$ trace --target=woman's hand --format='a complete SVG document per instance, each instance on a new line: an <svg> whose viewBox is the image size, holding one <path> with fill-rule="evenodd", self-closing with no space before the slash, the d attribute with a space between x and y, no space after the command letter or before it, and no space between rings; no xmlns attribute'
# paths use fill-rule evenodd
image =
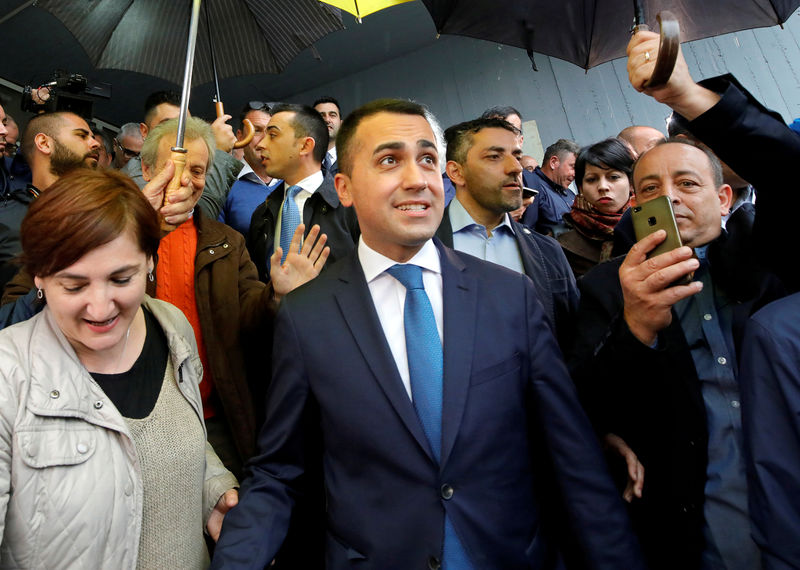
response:
<svg viewBox="0 0 800 570"><path fill-rule="evenodd" d="M223 494L218 501L215 507L209 517L206 528L209 535L215 542L218 540L222 527L224 517L227 512L238 504L238 491L235 489L230 489Z"/></svg>

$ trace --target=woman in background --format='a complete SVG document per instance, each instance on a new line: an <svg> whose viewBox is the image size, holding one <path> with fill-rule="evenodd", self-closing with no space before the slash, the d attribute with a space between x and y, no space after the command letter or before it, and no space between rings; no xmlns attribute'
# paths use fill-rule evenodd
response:
<svg viewBox="0 0 800 570"><path fill-rule="evenodd" d="M576 161L576 182L579 192L570 211L562 217L571 229L557 237L577 279L597 264L610 258L613 244L613 232L615 226L629 206L632 193L631 177L634 160L627 146L617 138L610 138L582 149Z"/></svg>

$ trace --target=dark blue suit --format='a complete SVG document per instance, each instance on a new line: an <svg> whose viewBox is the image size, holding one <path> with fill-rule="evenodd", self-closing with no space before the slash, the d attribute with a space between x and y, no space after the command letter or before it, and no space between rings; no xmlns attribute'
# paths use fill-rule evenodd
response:
<svg viewBox="0 0 800 570"><path fill-rule="evenodd" d="M742 350L740 378L745 448L748 454L749 503L754 539L761 549L765 568L769 570L800 568L800 441L800 301L800 294L795 294L767 306L752 317L747 327Z"/></svg>
<svg viewBox="0 0 800 570"><path fill-rule="evenodd" d="M228 513L211 568L261 568L270 561L282 542L295 500L303 492L304 467L317 459L310 450L322 448L327 502L326 568L404 569L435 567L441 554L445 510L452 521L476 568L480 570L542 568L547 554L536 497L536 465L542 456L551 455L566 500L565 509L586 551L584 555L592 568L641 568L638 545L632 537L621 501L605 470L603 458L578 400L529 278L438 245L441 260L444 308L444 384L441 467L434 461L419 420L405 390L386 341L359 261L354 253L284 299L276 323L273 377L267 401L267 421L259 438L259 455L251 462L252 476L243 484L239 506ZM547 448L534 444L530 433L543 424ZM453 496L445 499L444 485L453 486Z"/></svg>

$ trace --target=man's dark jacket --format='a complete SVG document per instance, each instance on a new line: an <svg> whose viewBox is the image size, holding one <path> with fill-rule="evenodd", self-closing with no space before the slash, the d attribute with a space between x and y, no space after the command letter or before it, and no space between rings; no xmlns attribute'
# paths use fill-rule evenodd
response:
<svg viewBox="0 0 800 570"><path fill-rule="evenodd" d="M706 413L697 372L682 327L674 311L672 323L660 332L656 349L645 346L632 335L623 317L623 302L618 273L623 258L617 258L590 271L580 282L581 297L575 340L568 363L598 432L619 434L633 449L645 467L643 499L634 499L629 510L652 568L699 568L704 545L703 528L704 487L706 482L708 437ZM708 255L714 287L722 289L733 302L732 333L739 356L745 320L760 307L786 293L785 285L793 284L793 271L773 263L762 245L766 234L776 236L790 227L774 228L786 215L786 198L778 192L787 185L775 183L769 176L744 165L762 162L752 153L764 154L764 160L773 160L776 153L785 154L781 147L793 144L795 160L800 154L800 137L792 141L776 127L774 115L753 102L741 88L726 83L722 101L690 124L693 133L706 143L737 172L762 189L756 208L746 203L729 218L726 231L709 246ZM748 148L747 162L739 164L743 153L730 147ZM780 242L772 242L770 248L781 251ZM783 284L774 273L784 278Z"/></svg>
<svg viewBox="0 0 800 570"><path fill-rule="evenodd" d="M306 236L314 224L319 224L322 232L327 235L326 245L330 247L330 254L326 267L347 254L354 249L360 233L354 209L345 207L340 202L331 176L326 175L321 186L308 198L304 205L302 218L306 228ZM274 250L275 244L275 229L287 188L285 182L275 189L259 207L254 211L247 237L247 245L250 255L258 270L259 278L266 283L269 279L269 266L268 261Z"/></svg>
<svg viewBox="0 0 800 570"><path fill-rule="evenodd" d="M512 220L512 226L522 259L524 272L533 282L548 319L553 327L560 345L565 348L571 340L575 314L577 310L579 295L574 276L561 247L554 239L535 232ZM453 232L450 220L448 206L445 210L442 221L435 235L447 246L453 248Z"/></svg>

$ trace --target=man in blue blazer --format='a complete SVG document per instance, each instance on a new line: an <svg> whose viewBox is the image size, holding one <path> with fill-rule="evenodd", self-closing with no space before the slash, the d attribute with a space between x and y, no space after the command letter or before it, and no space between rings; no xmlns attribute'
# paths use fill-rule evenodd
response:
<svg viewBox="0 0 800 570"><path fill-rule="evenodd" d="M480 118L451 126L445 132L447 159L446 171L456 188L455 199L446 207L442 221L436 235L445 245L524 274L532 279L540 300L562 346L571 341L573 318L577 308L579 295L574 276L561 247L553 238L535 232L512 219L509 214L522 205L522 150L519 133L515 126L501 118Z"/></svg>
<svg viewBox="0 0 800 570"><path fill-rule="evenodd" d="M304 492L304 470L323 461L327 503L326 568L404 569L445 568L449 570L547 568L549 554L536 497L553 490L538 488L538 465L545 456L554 464L571 527L581 544L584 562L590 568L643 568L639 550L589 424L581 408L532 283L526 277L447 248L431 239L440 223L444 206L436 139L427 110L412 102L380 99L353 112L342 125L337 142L340 166L335 185L344 206L355 205L362 231L357 251L284 299L276 323L273 376L267 400L267 420L259 438L260 454L249 464L252 474L242 487L240 504L227 515L211 568L264 568L282 543L296 499ZM544 445L531 434L543 431Z"/></svg>

